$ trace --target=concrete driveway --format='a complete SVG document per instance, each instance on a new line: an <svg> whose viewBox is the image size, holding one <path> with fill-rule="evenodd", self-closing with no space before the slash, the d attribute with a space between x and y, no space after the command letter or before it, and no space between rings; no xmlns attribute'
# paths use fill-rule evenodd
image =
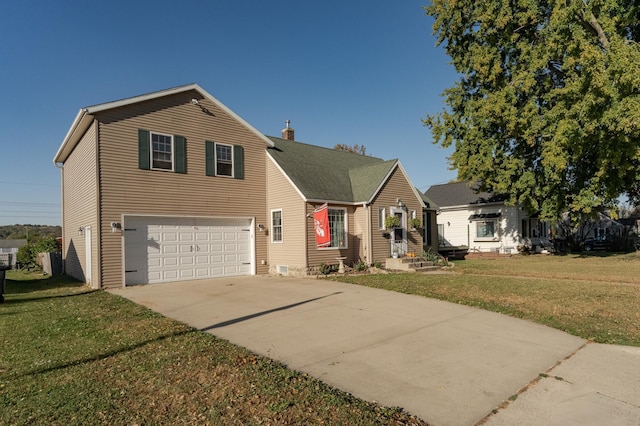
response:
<svg viewBox="0 0 640 426"><path fill-rule="evenodd" d="M541 325L465 306L365 287L322 280L252 276L130 287L111 291L160 313L284 363L293 369L305 372L362 399L388 406L399 406L434 425L473 425L480 421L498 425L577 424L640 424L639 349L589 344L584 340ZM590 369L594 362L603 367L613 359L619 360L599 375ZM516 401L492 414L493 410L523 389ZM609 383L612 373L618 383Z"/></svg>

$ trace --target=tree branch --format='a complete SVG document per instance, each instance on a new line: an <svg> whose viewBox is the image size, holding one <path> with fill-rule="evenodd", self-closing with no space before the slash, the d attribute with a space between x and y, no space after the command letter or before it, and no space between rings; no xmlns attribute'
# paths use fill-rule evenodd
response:
<svg viewBox="0 0 640 426"><path fill-rule="evenodd" d="M592 12L590 12L589 23L595 31L602 46L607 51L609 47L609 42L608 38L595 16Z"/></svg>
<svg viewBox="0 0 640 426"><path fill-rule="evenodd" d="M585 7L585 13L588 14L588 24L598 38L603 49L608 50L609 48L609 40L607 36L594 14L590 11L586 11L587 5L587 1L583 0Z"/></svg>

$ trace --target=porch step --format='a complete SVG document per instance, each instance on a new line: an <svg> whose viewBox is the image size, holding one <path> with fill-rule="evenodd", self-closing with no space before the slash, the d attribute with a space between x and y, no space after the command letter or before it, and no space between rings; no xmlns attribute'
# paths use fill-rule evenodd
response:
<svg viewBox="0 0 640 426"><path fill-rule="evenodd" d="M386 269L393 270L413 272L429 272L439 270L442 268L436 265L432 262L420 257L404 257L402 258L390 258L386 260Z"/></svg>

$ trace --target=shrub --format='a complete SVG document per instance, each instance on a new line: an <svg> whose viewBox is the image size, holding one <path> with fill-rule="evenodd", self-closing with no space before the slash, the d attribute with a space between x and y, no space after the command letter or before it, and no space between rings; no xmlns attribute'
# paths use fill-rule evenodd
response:
<svg viewBox="0 0 640 426"><path fill-rule="evenodd" d="M359 262L354 263L353 267L356 271L361 272L366 271L368 268L368 266L365 261L361 260L357 261Z"/></svg>
<svg viewBox="0 0 640 426"><path fill-rule="evenodd" d="M60 247L56 238L49 236L41 238L34 242L25 245L19 248L16 258L17 263L20 264L21 269L29 270L38 269L37 259L38 253L56 253L60 251Z"/></svg>
<svg viewBox="0 0 640 426"><path fill-rule="evenodd" d="M423 251L423 253L422 257L426 259L428 261L433 262L434 265L444 266L448 266L449 264L447 259L438 253L434 252L429 248L427 251Z"/></svg>

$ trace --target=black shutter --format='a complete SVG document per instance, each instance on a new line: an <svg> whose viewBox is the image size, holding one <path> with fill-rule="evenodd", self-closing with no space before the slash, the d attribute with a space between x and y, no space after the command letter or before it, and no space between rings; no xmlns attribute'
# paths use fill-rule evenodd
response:
<svg viewBox="0 0 640 426"><path fill-rule="evenodd" d="M233 164L234 172L234 179L244 179L244 164L243 151L243 147L239 145L233 145L233 156L234 166Z"/></svg>
<svg viewBox="0 0 640 426"><path fill-rule="evenodd" d="M206 176L215 176L215 143L211 141L205 141L206 155Z"/></svg>
<svg viewBox="0 0 640 426"><path fill-rule="evenodd" d="M174 169L175 173L186 173L186 142L183 136L174 135Z"/></svg>
<svg viewBox="0 0 640 426"><path fill-rule="evenodd" d="M139 128L138 133L138 139L139 161L139 168L148 170L150 167L150 132Z"/></svg>

